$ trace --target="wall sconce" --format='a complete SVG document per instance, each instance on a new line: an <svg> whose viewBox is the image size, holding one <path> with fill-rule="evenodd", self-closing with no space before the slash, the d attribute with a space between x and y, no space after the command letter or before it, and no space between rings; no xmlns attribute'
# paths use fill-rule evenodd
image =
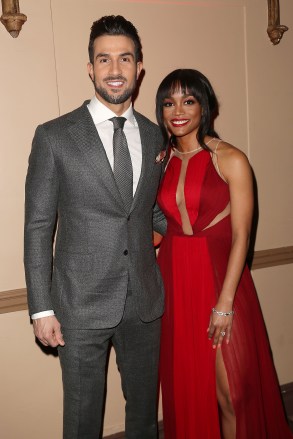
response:
<svg viewBox="0 0 293 439"><path fill-rule="evenodd" d="M2 0L2 15L0 20L12 37L14 38L18 37L18 36L23 24L27 21L27 16L21 13L19 7L19 0Z"/></svg>
<svg viewBox="0 0 293 439"><path fill-rule="evenodd" d="M268 25L267 32L270 39L273 44L274 45L278 45L281 40L284 32L288 30L288 27L280 24L280 11L279 0L267 0L268 2Z"/></svg>

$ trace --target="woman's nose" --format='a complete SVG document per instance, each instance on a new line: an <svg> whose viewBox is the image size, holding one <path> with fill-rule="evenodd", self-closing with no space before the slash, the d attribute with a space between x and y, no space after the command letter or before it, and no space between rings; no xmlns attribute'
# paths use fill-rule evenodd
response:
<svg viewBox="0 0 293 439"><path fill-rule="evenodd" d="M180 104L176 105L175 104L174 110L174 114L179 115L184 113L184 110L182 105Z"/></svg>

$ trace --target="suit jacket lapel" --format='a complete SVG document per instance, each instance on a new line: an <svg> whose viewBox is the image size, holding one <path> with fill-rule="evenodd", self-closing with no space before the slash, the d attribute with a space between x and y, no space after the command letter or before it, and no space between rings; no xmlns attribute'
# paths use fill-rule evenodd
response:
<svg viewBox="0 0 293 439"><path fill-rule="evenodd" d="M87 108L88 100L80 108L68 115L68 128L73 140L78 148L85 156L90 166L94 169L96 173L106 181L108 189L112 192L120 205L124 208L124 204L115 181L114 175L106 154L105 150L91 116ZM140 133L142 149L142 163L141 174L135 194L130 212L133 210L141 192L146 186L146 180L151 173L152 169L155 164L153 154L155 150L149 145L148 126L140 114L134 111L134 114L138 124Z"/></svg>
<svg viewBox="0 0 293 439"><path fill-rule="evenodd" d="M142 190L146 188L145 180L148 178L154 165L153 150L149 144L148 127L146 123L145 124L145 119L140 117L140 114L135 111L134 110L134 114L139 127L140 135L141 139L142 153L142 162L141 173L137 188L134 197L131 209L132 212Z"/></svg>
<svg viewBox="0 0 293 439"><path fill-rule="evenodd" d="M71 134L72 138L79 149L85 156L90 166L94 168L95 172L100 176L107 181L107 186L109 190L115 194L118 202L123 206L123 202L114 178L113 172L107 157L106 153L91 116L87 108L88 100L78 110L72 113L69 117L71 124L68 129Z"/></svg>

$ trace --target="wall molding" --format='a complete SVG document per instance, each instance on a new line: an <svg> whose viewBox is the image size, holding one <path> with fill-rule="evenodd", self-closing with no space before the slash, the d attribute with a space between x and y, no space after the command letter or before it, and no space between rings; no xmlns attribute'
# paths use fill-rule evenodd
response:
<svg viewBox="0 0 293 439"><path fill-rule="evenodd" d="M0 293L0 314L18 311L27 309L27 292L25 288L21 289L19 289L1 292Z"/></svg>
<svg viewBox="0 0 293 439"><path fill-rule="evenodd" d="M289 246L285 247L263 250L257 251L254 254L252 265L251 269L254 270L258 269L265 268L293 263L293 246Z"/></svg>
<svg viewBox="0 0 293 439"><path fill-rule="evenodd" d="M288 264L293 264L293 246L288 246L279 248L256 251L253 258L252 269L253 270ZM13 290L0 292L0 314L14 312L23 310L27 309L27 293L25 288Z"/></svg>

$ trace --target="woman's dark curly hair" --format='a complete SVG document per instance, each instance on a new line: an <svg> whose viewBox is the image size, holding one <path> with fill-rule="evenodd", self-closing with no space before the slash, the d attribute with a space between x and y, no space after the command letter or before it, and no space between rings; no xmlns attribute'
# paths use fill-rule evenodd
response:
<svg viewBox="0 0 293 439"><path fill-rule="evenodd" d="M176 139L173 135L169 137L168 132L165 126L163 118L163 108L164 100L169 97L175 92L180 90L185 94L193 96L197 100L201 107L202 111L202 115L199 128L197 134L197 139L200 145L203 149L210 150L208 146L203 142L206 135L214 137L219 137L213 127L214 121L218 114L218 102L213 89L208 79L203 74L196 70L192 69L177 69L166 76L161 83L158 89L156 97L156 115L158 123L162 131L166 145L170 142L172 146L176 146Z"/></svg>

